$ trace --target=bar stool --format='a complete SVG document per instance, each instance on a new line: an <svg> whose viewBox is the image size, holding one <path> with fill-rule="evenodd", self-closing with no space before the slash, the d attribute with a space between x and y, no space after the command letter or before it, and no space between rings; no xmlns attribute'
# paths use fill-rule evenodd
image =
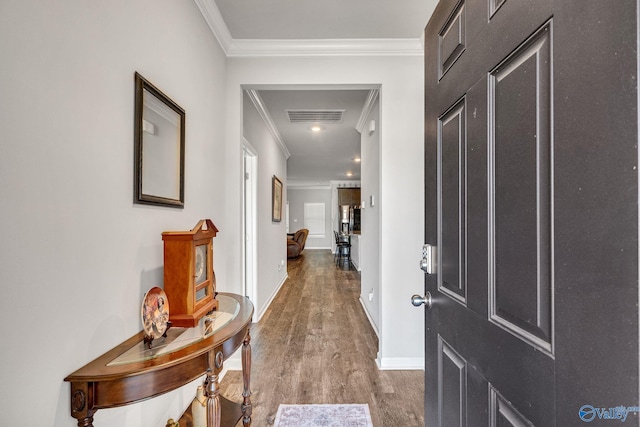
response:
<svg viewBox="0 0 640 427"><path fill-rule="evenodd" d="M350 264L350 251L351 247L350 240L350 236L342 236L334 231L336 242L336 251L334 257L337 266L342 263L346 260L349 266Z"/></svg>
<svg viewBox="0 0 640 427"><path fill-rule="evenodd" d="M336 249L334 253L334 261L335 263L340 252L341 246L345 244L345 242L341 240L338 232L334 230L334 237L335 241Z"/></svg>

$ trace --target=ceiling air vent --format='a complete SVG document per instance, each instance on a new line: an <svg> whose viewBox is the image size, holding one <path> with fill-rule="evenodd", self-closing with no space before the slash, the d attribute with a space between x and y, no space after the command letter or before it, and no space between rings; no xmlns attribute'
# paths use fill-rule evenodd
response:
<svg viewBox="0 0 640 427"><path fill-rule="evenodd" d="M323 109L321 110L286 110L290 121L290 123L342 123L345 110L343 109L330 109L332 110Z"/></svg>

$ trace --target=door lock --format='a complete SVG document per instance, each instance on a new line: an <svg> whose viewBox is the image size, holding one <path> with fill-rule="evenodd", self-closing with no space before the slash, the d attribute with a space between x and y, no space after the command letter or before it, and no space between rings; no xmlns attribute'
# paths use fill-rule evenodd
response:
<svg viewBox="0 0 640 427"><path fill-rule="evenodd" d="M420 262L420 269L424 271L427 274L436 274L436 247L429 244L424 244L422 251L422 258Z"/></svg>

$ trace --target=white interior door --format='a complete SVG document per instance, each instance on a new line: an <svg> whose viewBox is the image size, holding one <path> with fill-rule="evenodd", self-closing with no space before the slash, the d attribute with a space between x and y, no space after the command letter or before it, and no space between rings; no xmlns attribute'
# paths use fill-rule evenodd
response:
<svg viewBox="0 0 640 427"><path fill-rule="evenodd" d="M257 291L257 282L256 278L257 264L257 244L256 240L257 218L256 206L257 202L257 157L256 152L245 139L243 153L244 170L243 177L243 229L244 233L243 246L243 293L251 300L255 302L255 298Z"/></svg>

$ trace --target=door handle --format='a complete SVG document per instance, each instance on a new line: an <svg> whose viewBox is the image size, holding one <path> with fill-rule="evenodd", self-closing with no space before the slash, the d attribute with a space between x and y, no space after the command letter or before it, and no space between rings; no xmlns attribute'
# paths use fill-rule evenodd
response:
<svg viewBox="0 0 640 427"><path fill-rule="evenodd" d="M419 306L424 304L426 309L431 309L433 303L431 294L428 290L424 296L425 297L416 294L411 297L411 302L413 306L419 307Z"/></svg>

